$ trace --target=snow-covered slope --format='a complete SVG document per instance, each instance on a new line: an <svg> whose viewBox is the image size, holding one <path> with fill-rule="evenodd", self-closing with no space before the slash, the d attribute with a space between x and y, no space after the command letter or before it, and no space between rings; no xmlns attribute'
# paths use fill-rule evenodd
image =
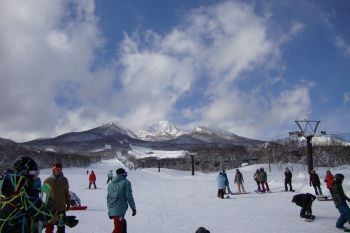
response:
<svg viewBox="0 0 350 233"><path fill-rule="evenodd" d="M302 166L288 164L293 173L293 186L296 192L283 192L284 169L286 165L272 165L272 172L268 172L268 165L257 165L244 167L240 169L245 179L245 188L250 194L233 196L229 199L220 199L216 197L217 190L216 181L217 173L204 174L197 172L195 176L191 176L189 171L175 171L161 168L160 174L157 169L147 169L132 171L128 171L128 179L131 181L138 214L132 218L130 208L125 217L128 224L128 232L139 233L194 233L199 226L203 226L214 233L259 233L263 232L276 233L293 233L297 232L320 233L341 232L334 227L339 214L332 201L326 202L315 201L313 205L313 214L317 216L315 222L309 223L299 217L300 208L291 202L293 195L307 192L314 193L313 189L309 186L306 172ZM70 189L78 194L84 204L90 207L85 211L68 211L67 215L76 215L80 222L76 227L67 230L72 233L112 233L113 223L108 217L106 203L107 187L106 180L109 169L115 170L123 165L115 160L110 160L85 168L67 168L63 170L70 183ZM256 184L252 178L255 169L263 166L268 173L268 180L272 193L260 194L255 194ZM345 175L344 190L349 196L350 192L350 166L331 168L333 174L340 172ZM97 176L97 185L99 189L87 189L88 183L87 169L94 170ZM234 192L236 188L233 182L235 170L227 170L231 188ZM44 179L50 175L50 169L41 170L41 178ZM318 175L323 180L326 168L317 168ZM323 182L322 189L324 193L328 194Z"/></svg>
<svg viewBox="0 0 350 233"><path fill-rule="evenodd" d="M160 121L158 122L153 124L149 126L146 130L139 131L135 134L139 137L137 138L147 141L160 141L169 140L180 136L186 133L180 130L173 124L167 121Z"/></svg>

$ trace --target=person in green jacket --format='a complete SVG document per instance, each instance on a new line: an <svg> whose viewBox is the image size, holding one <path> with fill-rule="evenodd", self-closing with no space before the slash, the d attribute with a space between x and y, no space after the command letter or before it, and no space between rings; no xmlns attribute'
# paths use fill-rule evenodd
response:
<svg viewBox="0 0 350 233"><path fill-rule="evenodd" d="M332 190L332 195L334 203L340 214L340 216L337 221L336 223L336 227L345 231L349 231L350 233L350 229L344 227L345 222L349 221L348 222L350 225L350 209L347 203L347 200L349 203L350 199L350 198L345 195L342 185L342 183L344 179L344 175L342 174L337 174L333 177L335 178Z"/></svg>
<svg viewBox="0 0 350 233"><path fill-rule="evenodd" d="M108 186L107 202L108 212L109 218L114 220L114 229L112 233L126 233L127 227L127 223L124 217L129 205L132 210L132 216L136 216L136 207L132 192L131 184L129 180L126 179L127 175L126 171L122 167L116 170L117 176L113 177L112 182Z"/></svg>

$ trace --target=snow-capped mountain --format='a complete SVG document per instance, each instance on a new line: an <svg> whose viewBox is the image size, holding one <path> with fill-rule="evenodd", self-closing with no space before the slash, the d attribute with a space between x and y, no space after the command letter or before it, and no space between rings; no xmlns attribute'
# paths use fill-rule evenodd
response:
<svg viewBox="0 0 350 233"><path fill-rule="evenodd" d="M180 130L173 124L167 121L160 121L158 122L153 124L149 126L146 130L138 131L136 134L138 138L147 141L163 141L173 139L178 137L186 133Z"/></svg>

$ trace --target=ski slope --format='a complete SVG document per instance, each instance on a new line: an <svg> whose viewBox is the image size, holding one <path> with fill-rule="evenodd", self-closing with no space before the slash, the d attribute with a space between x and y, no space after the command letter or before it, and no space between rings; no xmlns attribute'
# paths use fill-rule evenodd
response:
<svg viewBox="0 0 350 233"><path fill-rule="evenodd" d="M131 181L138 214L132 218L130 208L126 215L129 233L194 233L199 226L204 226L212 233L259 233L263 232L276 233L292 233L299 232L318 233L343 232L334 227L339 214L332 201L315 201L313 205L313 214L317 216L315 221L310 223L305 221L299 217L300 208L290 201L294 194L309 192L314 194L313 188L309 186L304 168L300 165L282 164L284 165L274 165L270 174L267 165L256 165L240 168L245 180L245 190L251 194L233 196L229 199L219 199L215 196L217 192L216 181L217 172L206 174L197 172L195 176L191 176L189 172L164 169L159 173L157 169L147 169L132 171L128 171L128 179ZM84 204L89 206L87 211L69 211L67 215L76 215L80 222L75 228L67 229L67 232L82 233L111 233L113 228L113 222L108 218L106 205L107 185L107 172L124 166L117 160L108 160L85 168L64 168L63 172L70 182L70 189L78 194ZM268 174L268 180L272 193L260 194L255 193L256 185L252 177L258 167L264 167ZM293 177L293 187L297 192L281 192L284 188L284 170L286 166L292 167ZM331 169L333 174L340 172L346 176L343 186L345 191L350 194L350 178L349 165ZM96 172L98 189L87 189L88 182L87 170ZM237 186L233 183L235 170L227 170L231 190L235 191ZM41 179L43 180L51 173L49 169L41 170ZM323 181L326 168L318 168L317 172ZM323 193L329 195L323 183L322 188Z"/></svg>

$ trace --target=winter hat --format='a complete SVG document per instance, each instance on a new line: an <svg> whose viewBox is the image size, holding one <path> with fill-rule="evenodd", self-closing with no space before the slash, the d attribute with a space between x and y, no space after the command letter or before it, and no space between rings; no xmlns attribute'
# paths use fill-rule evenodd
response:
<svg viewBox="0 0 350 233"><path fill-rule="evenodd" d="M339 173L335 175L334 178L335 180L339 181L343 181L344 179L344 175Z"/></svg>
<svg viewBox="0 0 350 233"><path fill-rule="evenodd" d="M125 177L127 176L127 172L122 168L120 168L116 170L116 174L119 175L121 175Z"/></svg>
<svg viewBox="0 0 350 233"><path fill-rule="evenodd" d="M58 168L62 168L62 164L58 162L57 162L53 164L53 169Z"/></svg>
<svg viewBox="0 0 350 233"><path fill-rule="evenodd" d="M196 231L196 233L210 233L210 231L209 231L203 227L199 227Z"/></svg>

